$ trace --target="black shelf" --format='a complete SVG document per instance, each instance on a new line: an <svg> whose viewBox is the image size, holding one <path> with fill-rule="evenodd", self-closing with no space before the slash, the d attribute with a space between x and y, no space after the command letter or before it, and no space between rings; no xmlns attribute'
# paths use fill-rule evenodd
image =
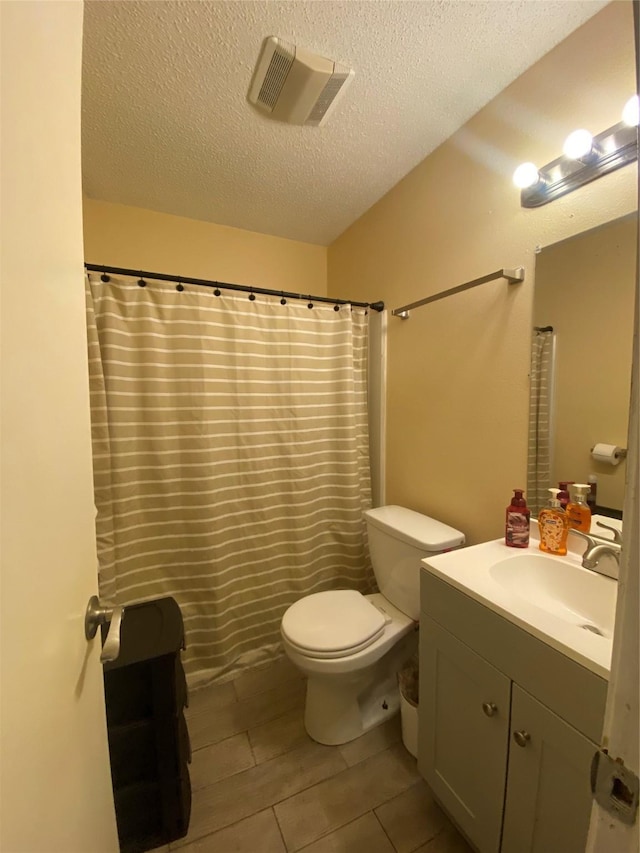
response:
<svg viewBox="0 0 640 853"><path fill-rule="evenodd" d="M191 807L191 791L188 766L191 759L189 736L184 714L188 700L186 682L180 656L184 643L184 631L181 613L174 599L164 598L142 604L127 606L121 628L121 648L117 660L104 665L104 675L111 771L119 839L122 853L141 853L182 837L187 834Z"/></svg>

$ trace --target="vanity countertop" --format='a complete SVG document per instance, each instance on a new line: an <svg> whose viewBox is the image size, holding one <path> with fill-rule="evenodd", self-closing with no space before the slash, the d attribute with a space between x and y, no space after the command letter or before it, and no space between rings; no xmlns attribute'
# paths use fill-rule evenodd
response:
<svg viewBox="0 0 640 853"><path fill-rule="evenodd" d="M618 582L581 566L581 555L571 551L564 557L548 555L540 551L538 539L532 538L527 549L507 547L502 538L428 558L422 561L423 570L446 582L601 677L608 679L611 665L612 641Z"/></svg>

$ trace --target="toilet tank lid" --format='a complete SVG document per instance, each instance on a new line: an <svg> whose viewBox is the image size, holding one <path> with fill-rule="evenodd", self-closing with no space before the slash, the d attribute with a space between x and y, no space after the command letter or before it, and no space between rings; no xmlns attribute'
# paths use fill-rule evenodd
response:
<svg viewBox="0 0 640 853"><path fill-rule="evenodd" d="M436 552L463 545L465 541L464 534L448 525L417 512L401 506L391 505L371 509L364 512L368 523L398 539L428 552Z"/></svg>

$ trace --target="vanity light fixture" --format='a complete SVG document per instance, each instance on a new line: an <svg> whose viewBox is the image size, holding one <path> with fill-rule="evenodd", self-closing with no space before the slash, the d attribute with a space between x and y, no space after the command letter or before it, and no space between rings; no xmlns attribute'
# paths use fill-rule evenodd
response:
<svg viewBox="0 0 640 853"><path fill-rule="evenodd" d="M563 146L563 152L565 156L571 160L579 160L587 157L593 153L593 136L587 129L578 129L570 134L566 139Z"/></svg>
<svg viewBox="0 0 640 853"><path fill-rule="evenodd" d="M539 171L534 163L526 162L517 167L513 175L513 181L516 186L521 189L525 189L536 185L541 180Z"/></svg>
<svg viewBox="0 0 640 853"><path fill-rule="evenodd" d="M638 126L640 119L640 115L639 98L637 94L635 94L626 103L622 113L622 119L624 123L630 126Z"/></svg>
<svg viewBox="0 0 640 853"><path fill-rule="evenodd" d="M521 206L527 208L540 207L608 173L637 160L638 156L638 125L639 117L638 96L634 95L626 104L622 116L622 121L595 136L585 129L580 129L571 133L565 141L562 156L540 168L531 163L522 163L513 174L514 184L521 189Z"/></svg>

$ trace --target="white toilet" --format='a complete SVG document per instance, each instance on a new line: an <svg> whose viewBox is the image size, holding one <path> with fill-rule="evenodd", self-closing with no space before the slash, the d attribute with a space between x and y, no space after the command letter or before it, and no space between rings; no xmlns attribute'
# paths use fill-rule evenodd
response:
<svg viewBox="0 0 640 853"><path fill-rule="evenodd" d="M286 655L308 678L305 712L305 727L311 737L322 744L335 745L351 741L395 714L400 704L396 673L417 647L417 624L420 608L420 559L464 545L464 535L451 527L414 511L398 506L386 506L365 511L370 553L379 593L365 596L355 590L334 590L312 594L301 599L288 608L282 619L281 630Z"/></svg>

